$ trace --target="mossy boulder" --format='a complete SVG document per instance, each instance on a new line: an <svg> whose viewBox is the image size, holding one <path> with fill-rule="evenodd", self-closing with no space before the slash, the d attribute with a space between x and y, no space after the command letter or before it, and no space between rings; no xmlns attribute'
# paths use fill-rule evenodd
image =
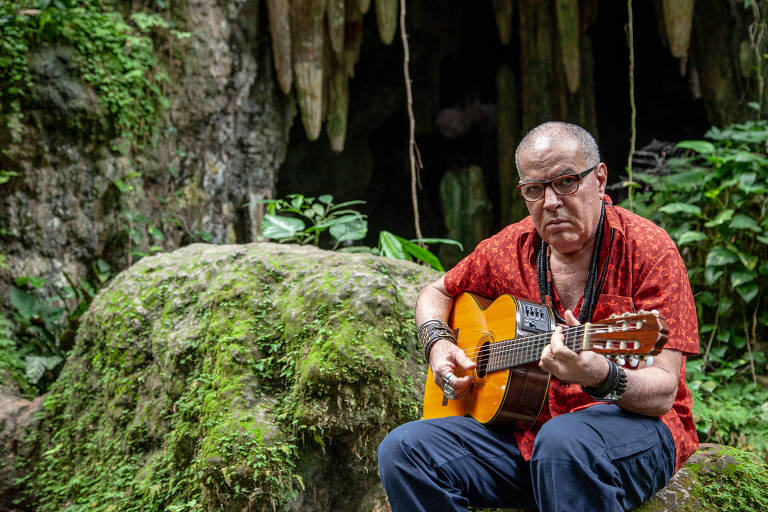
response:
<svg viewBox="0 0 768 512"><path fill-rule="evenodd" d="M426 367L416 345L412 313L418 290L437 276L436 272L415 264L367 255L328 252L313 248L265 243L233 246L192 245L171 253L146 258L116 277L96 298L78 330L75 348L45 401L40 426L26 441L37 449L23 463L28 469L24 489L37 511L228 510L385 510L386 501L377 476L375 450L383 436L396 425L418 417Z"/></svg>
<svg viewBox="0 0 768 512"><path fill-rule="evenodd" d="M765 463L753 454L734 448L712 444L702 444L700 448L673 477L665 488L656 493L651 499L636 510L636 512L689 512L706 511L729 512L760 512L768 510L768 468Z"/></svg>

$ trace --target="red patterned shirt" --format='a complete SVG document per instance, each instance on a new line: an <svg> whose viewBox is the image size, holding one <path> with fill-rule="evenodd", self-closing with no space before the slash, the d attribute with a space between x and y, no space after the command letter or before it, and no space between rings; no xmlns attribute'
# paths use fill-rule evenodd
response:
<svg viewBox="0 0 768 512"><path fill-rule="evenodd" d="M592 321L603 319L614 313L642 310L657 310L667 321L669 332L666 348L683 352L677 393L672 409L661 417L673 436L676 449L676 471L699 446L691 411L692 399L686 384L685 355L699 353L696 310L685 266L674 243L665 231L648 220L612 204L609 197L605 196L606 203L603 241L600 251L600 273L607 260L608 266L605 282L593 313ZM536 302L540 301L536 267L537 250L540 240L531 218L509 226L494 236L481 242L475 250L445 275L445 287L451 295L470 292L493 299L505 294ZM514 434L522 454L528 461L532 454L535 435L541 424L554 416L588 407L596 402L577 385L570 385L552 377L547 402L535 427L528 431ZM564 308L555 289L554 305L562 316ZM572 313L577 316L582 306L583 296Z"/></svg>

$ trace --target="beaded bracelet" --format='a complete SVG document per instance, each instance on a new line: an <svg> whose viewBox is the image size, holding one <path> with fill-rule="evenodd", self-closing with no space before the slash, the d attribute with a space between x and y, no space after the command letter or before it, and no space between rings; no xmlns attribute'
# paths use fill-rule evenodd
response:
<svg viewBox="0 0 768 512"><path fill-rule="evenodd" d="M442 319L433 319L425 322L418 328L418 338L424 351L425 360L429 362L429 355L434 344L441 339L447 339L453 343L457 344L456 336L449 326Z"/></svg>
<svg viewBox="0 0 768 512"><path fill-rule="evenodd" d="M626 374L623 369L613 362L609 360L609 373L605 381L598 387L594 388L582 386L582 390L596 400L614 402L618 401L622 396L626 388Z"/></svg>

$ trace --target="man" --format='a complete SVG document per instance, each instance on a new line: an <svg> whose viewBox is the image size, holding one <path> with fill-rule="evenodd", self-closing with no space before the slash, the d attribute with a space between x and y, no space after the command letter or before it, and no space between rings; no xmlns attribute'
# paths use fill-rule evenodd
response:
<svg viewBox="0 0 768 512"><path fill-rule="evenodd" d="M472 390L472 372L458 378L456 369L471 370L476 366L456 345L452 330L445 324L456 294L471 292L493 299L506 293L529 301L548 303L569 327L627 311L658 310L669 326L668 342L651 364L623 368L593 351L573 352L563 344L562 327L558 326L540 357L539 367L552 375L548 396L535 427L523 432L485 426L466 416L414 421L396 428L378 448L380 474L393 511L465 511L468 506L536 508L542 511L613 511L633 509L657 492L699 445L691 415L691 396L685 382L685 355L699 352L695 307L685 268L676 247L663 229L613 204L605 192L607 172L592 136L580 127L564 123L546 123L533 129L520 143L516 156L521 194L531 215L479 244L475 251L442 277L423 289L417 301L415 319L436 383L444 389L447 398L459 398Z"/></svg>

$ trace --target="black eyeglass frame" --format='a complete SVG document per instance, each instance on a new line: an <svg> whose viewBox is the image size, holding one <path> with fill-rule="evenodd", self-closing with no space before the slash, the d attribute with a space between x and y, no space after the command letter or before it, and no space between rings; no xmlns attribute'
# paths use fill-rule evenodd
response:
<svg viewBox="0 0 768 512"><path fill-rule="evenodd" d="M582 180L590 173L594 171L600 164L599 163L594 166L579 173L560 175L545 181L534 181L522 183L519 183L516 187L525 201L534 202L541 200L546 195L546 186L554 182L554 181L569 177L574 178L578 178L578 182L576 188L571 192L564 194L559 193L554 187L552 187L553 191L558 195L562 196L569 195L576 193L578 190ZM526 198L522 191L523 186L534 184L542 185L544 191L540 197L536 199L530 200Z"/></svg>

